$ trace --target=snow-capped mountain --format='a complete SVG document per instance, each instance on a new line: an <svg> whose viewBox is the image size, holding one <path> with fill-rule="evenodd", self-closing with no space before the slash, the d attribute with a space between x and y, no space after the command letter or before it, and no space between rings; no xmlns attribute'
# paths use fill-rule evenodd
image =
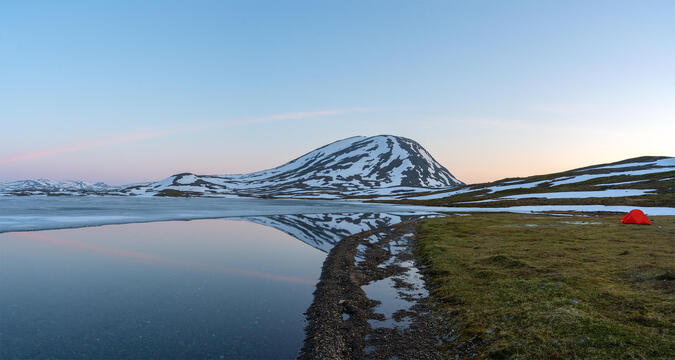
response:
<svg viewBox="0 0 675 360"><path fill-rule="evenodd" d="M37 179L35 180L24 180L0 183L0 193L21 193L25 194L40 193L94 193L111 191L117 188L101 182L92 183L81 181L56 181L45 179Z"/></svg>
<svg viewBox="0 0 675 360"><path fill-rule="evenodd" d="M343 198L353 196L373 196L403 193L408 193L458 187L464 185L441 165L417 142L403 137L381 135L370 137L357 136L337 141L317 149L276 168L247 174L229 175L197 175L190 173L177 174L158 182L130 186L118 191L121 194L153 196L244 196L267 197Z"/></svg>

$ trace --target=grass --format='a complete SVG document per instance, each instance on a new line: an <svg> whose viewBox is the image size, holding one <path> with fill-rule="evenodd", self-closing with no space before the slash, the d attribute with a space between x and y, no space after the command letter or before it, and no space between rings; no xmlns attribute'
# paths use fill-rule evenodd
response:
<svg viewBox="0 0 675 360"><path fill-rule="evenodd" d="M675 353L675 217L652 217L654 225L648 226L619 224L618 216L568 217L514 214L473 214L425 220L420 226L417 250L425 263L425 274L435 287L431 295L440 301L446 323L458 331L457 339L445 345L448 357L458 355L457 344L481 338L485 341L476 350L482 358L507 359L565 359L574 358L615 359L667 359ZM566 224L562 222L591 222L591 224Z"/></svg>

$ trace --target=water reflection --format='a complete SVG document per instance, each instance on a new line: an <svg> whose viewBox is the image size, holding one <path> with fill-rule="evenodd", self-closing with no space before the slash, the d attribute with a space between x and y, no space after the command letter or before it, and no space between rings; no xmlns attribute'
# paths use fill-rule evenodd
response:
<svg viewBox="0 0 675 360"><path fill-rule="evenodd" d="M259 217L247 217L241 219L276 228L318 249L327 252L339 241L347 236L369 230L391 225L416 218L435 214L420 212L397 212L395 213L358 213L324 214L279 215Z"/></svg>
<svg viewBox="0 0 675 360"><path fill-rule="evenodd" d="M422 214L351 214L285 215L247 218L248 221L214 220L179 221L104 226L87 228L0 234L0 358L182 358L295 358L304 338L304 312L310 304L326 253L340 239L351 234L405 220Z"/></svg>

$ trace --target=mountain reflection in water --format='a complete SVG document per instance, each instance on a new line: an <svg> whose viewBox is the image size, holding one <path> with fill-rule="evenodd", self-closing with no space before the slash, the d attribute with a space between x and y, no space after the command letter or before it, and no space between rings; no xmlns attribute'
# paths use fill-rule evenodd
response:
<svg viewBox="0 0 675 360"><path fill-rule="evenodd" d="M398 212L396 213L359 213L325 214L276 215L272 216L248 217L240 219L272 227L284 232L307 244L328 253L337 242L346 237L365 231L387 226L417 218L436 215L435 213L417 212Z"/></svg>

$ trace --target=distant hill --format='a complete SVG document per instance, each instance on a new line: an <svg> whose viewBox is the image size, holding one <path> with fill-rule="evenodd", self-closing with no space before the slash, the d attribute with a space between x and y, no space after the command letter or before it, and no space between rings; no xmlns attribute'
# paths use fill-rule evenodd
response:
<svg viewBox="0 0 675 360"><path fill-rule="evenodd" d="M45 179L37 179L35 180L24 180L0 183L0 194L28 195L45 194L64 194L62 195L92 194L103 193L115 190L118 188L101 182L92 183L81 181L56 181Z"/></svg>
<svg viewBox="0 0 675 360"><path fill-rule="evenodd" d="M501 207L527 205L579 205L592 204L615 205L654 206L675 207L675 158L647 156L624 160L608 164L595 165L552 174L532 176L524 178L509 178L489 183L469 185L458 189L431 192L424 194L405 194L388 200L416 204L447 206L488 207Z"/></svg>

